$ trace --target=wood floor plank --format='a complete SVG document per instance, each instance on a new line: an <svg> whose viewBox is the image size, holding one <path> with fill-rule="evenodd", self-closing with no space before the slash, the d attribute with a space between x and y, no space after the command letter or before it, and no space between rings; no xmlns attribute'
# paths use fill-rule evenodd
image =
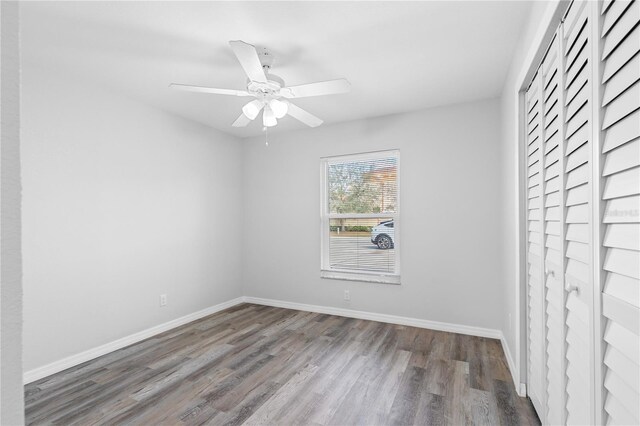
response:
<svg viewBox="0 0 640 426"><path fill-rule="evenodd" d="M444 408L445 422L448 424L461 425L473 424L471 410L471 397L469 383L469 363L456 360L450 360L450 376L447 385L444 402L445 406Z"/></svg>
<svg viewBox="0 0 640 426"><path fill-rule="evenodd" d="M386 374L386 370L369 361L368 364L359 376L355 383L341 400L329 424L362 424L367 412L376 409L374 405L375 397L377 390L377 379Z"/></svg>
<svg viewBox="0 0 640 426"><path fill-rule="evenodd" d="M419 367L411 366L406 370L399 388L396 394L388 419L388 424L393 425L404 425L416 423L415 418L423 391L422 386L426 373L425 369Z"/></svg>
<svg viewBox="0 0 640 426"><path fill-rule="evenodd" d="M231 409L216 416L215 423L226 426L234 426L243 424L251 416L253 412L260 408L264 403L273 397L273 396L282 385L275 382L268 381L255 388L237 405Z"/></svg>
<svg viewBox="0 0 640 426"><path fill-rule="evenodd" d="M446 395L447 390L452 374L451 370L452 366L448 360L437 358L427 358L425 380L423 385L426 391L430 393L442 396Z"/></svg>
<svg viewBox="0 0 640 426"><path fill-rule="evenodd" d="M348 394L351 389L356 383L358 378L366 367L368 357L358 354L354 354L335 378L330 382L330 388L325 391L317 402L309 418L304 420L307 422L321 424L329 424L340 405L344 396ZM284 422L287 419L279 419Z"/></svg>
<svg viewBox="0 0 640 426"><path fill-rule="evenodd" d="M517 397L500 342L496 340L350 318L249 304L241 304L161 334L25 386L25 416L27 424L100 425L138 424L143 425L298 425L367 425L416 424L420 425L497 424L539 425L538 420L529 399Z"/></svg>
<svg viewBox="0 0 640 426"><path fill-rule="evenodd" d="M526 413L523 413L519 408L518 398L512 384L499 380L494 380L494 393L496 400L498 411L498 415L500 420L500 424L507 425L517 425L525 423L527 420Z"/></svg>
<svg viewBox="0 0 640 426"><path fill-rule="evenodd" d="M494 396L489 392L472 388L469 390L470 394L470 406L472 423L476 425L495 425L499 423L500 419L499 420L497 405Z"/></svg>
<svg viewBox="0 0 640 426"><path fill-rule="evenodd" d="M319 368L315 365L307 364L303 369L298 372L277 391L271 399L270 399L258 409L246 420L245 424L250 425L256 425L275 424L274 421L277 415L281 413L300 390L316 373Z"/></svg>
<svg viewBox="0 0 640 426"><path fill-rule="evenodd" d="M432 394L424 391L418 404L418 409L416 413L414 424L438 426L439 425L445 425L444 398L442 395Z"/></svg>
<svg viewBox="0 0 640 426"><path fill-rule="evenodd" d="M388 365L382 367L383 372L371 388L371 400L367 406L357 407L363 413L360 424L385 424L388 417L390 415L394 400L402 383L402 379L407 368L411 357L411 352L399 350L395 353L394 358Z"/></svg>

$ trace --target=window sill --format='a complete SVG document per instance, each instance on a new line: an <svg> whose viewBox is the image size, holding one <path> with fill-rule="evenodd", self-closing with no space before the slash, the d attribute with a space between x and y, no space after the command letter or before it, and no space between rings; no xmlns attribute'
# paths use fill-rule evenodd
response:
<svg viewBox="0 0 640 426"><path fill-rule="evenodd" d="M320 277L326 279L331 279L352 281L356 281L378 283L400 285L400 275L384 275L368 273L339 271L331 270L320 270Z"/></svg>

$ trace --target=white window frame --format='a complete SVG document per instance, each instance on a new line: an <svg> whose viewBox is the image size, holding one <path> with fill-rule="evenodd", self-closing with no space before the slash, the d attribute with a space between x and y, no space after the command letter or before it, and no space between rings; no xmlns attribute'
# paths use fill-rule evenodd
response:
<svg viewBox="0 0 640 426"><path fill-rule="evenodd" d="M337 156L323 157L320 162L320 193L321 197L320 208L320 227L321 255L320 274L321 278L392 284L400 284L400 265L401 237L400 208L401 204L400 197L400 150L389 150ZM371 160L395 157L397 166L397 199L395 213L351 213L345 214L329 213L328 184L328 168L329 164L342 161L347 162L356 161ZM365 219L376 218L385 219L390 218L394 220L394 250L395 262L394 273L381 273L383 272L331 268L329 256L330 230L330 220L340 218L360 218Z"/></svg>

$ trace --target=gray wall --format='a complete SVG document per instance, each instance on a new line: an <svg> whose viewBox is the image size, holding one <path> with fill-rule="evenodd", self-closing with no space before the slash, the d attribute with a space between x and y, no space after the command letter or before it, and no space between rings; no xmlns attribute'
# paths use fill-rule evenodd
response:
<svg viewBox="0 0 640 426"><path fill-rule="evenodd" d="M18 3L1 1L0 6L0 85L0 91L2 99L0 106L0 167L1 175L0 198L0 236L1 242L0 265L0 425L14 425L23 423L22 358L22 304L20 214L20 112L19 13Z"/></svg>
<svg viewBox="0 0 640 426"><path fill-rule="evenodd" d="M498 100L490 100L320 127L316 129L280 134L272 132L268 149L262 136L244 140L244 162L243 281L244 295L334 307L338 307L481 327L501 329L504 288L499 238L501 234L500 191L500 121ZM319 275L320 256L319 205L319 157L400 148L401 158L402 282L400 286L321 279ZM351 303L342 301L344 289L351 291Z"/></svg>
<svg viewBox="0 0 640 426"><path fill-rule="evenodd" d="M24 364L27 371L231 299L241 295L240 275L241 179L242 144L235 138L124 98L76 79L72 81L28 63L23 65L22 108L24 311ZM159 294L168 294L168 307L159 307Z"/></svg>

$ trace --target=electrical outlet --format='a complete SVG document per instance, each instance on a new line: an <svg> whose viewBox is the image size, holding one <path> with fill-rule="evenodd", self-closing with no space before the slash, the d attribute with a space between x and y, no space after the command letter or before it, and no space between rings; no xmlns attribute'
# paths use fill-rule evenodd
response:
<svg viewBox="0 0 640 426"><path fill-rule="evenodd" d="M350 291L348 290L344 290L344 295L343 297L345 301L350 301Z"/></svg>
<svg viewBox="0 0 640 426"><path fill-rule="evenodd" d="M160 306L163 307L167 305L167 295L165 294L161 294L160 297Z"/></svg>

